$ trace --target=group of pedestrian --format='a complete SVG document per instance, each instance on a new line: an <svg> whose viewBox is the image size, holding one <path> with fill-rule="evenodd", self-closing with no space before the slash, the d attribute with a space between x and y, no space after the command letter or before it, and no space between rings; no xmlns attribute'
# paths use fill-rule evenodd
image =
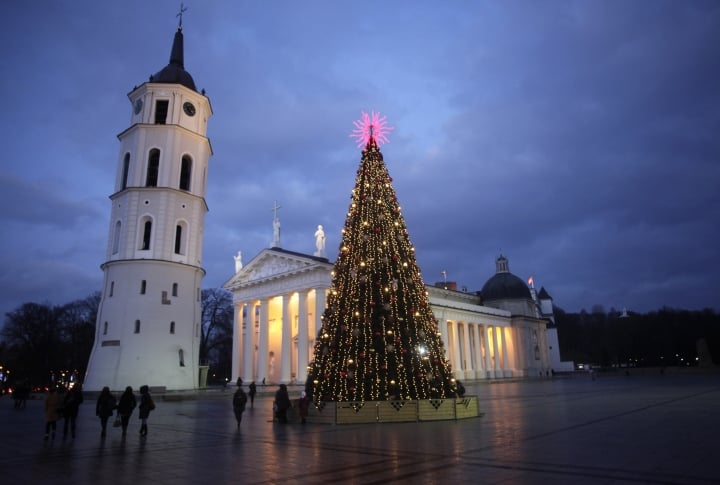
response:
<svg viewBox="0 0 720 485"><path fill-rule="evenodd" d="M147 384L140 387L140 402L139 407L135 395L131 386L127 386L118 401L107 386L102 389L96 401L95 414L100 418L102 439L106 436L108 423L111 417L116 416L112 427L121 427L123 436L127 435L127 430L131 415L137 406L139 410L139 417L141 421L140 436L147 436L147 420L151 411L156 409ZM45 440L55 439L57 420L64 417L63 440L70 434L74 440L76 436L76 423L80 405L84 401L81 384L77 384L66 391L60 386L53 386L49 391L45 399L44 407L45 419Z"/></svg>
<svg viewBox="0 0 720 485"><path fill-rule="evenodd" d="M155 404L149 392L149 388L146 384L140 387L140 402L138 406L136 397L131 386L127 386L118 402L107 386L103 388L97 401L96 406L96 415L101 419L101 437L106 437L108 419L115 414L115 419L112 427L122 427L122 436L126 436L130 418L135 408L138 407L139 413L139 419L141 420L140 435L145 437L148 432L147 422L150 412L155 409Z"/></svg>
<svg viewBox="0 0 720 485"><path fill-rule="evenodd" d="M248 385L249 392L246 394L242 387L243 383L242 379L238 378L236 382L237 389L233 395L232 406L238 428L239 430L242 420L242 416L245 411L249 395L250 405L252 409L257 389L254 381ZM280 384L275 394L273 405L273 421L284 423L288 423L287 412L292 406L292 404L286 384ZM310 400L309 396L303 391L298 402L299 413L303 424L305 423L307 418Z"/></svg>
<svg viewBox="0 0 720 485"><path fill-rule="evenodd" d="M76 422L80 405L83 401L82 387L79 383L67 390L61 386L53 386L46 397L44 404L45 426L45 440L54 439L56 434L57 422L60 418L64 418L63 435L63 439L67 438L69 430L73 439L76 437Z"/></svg>

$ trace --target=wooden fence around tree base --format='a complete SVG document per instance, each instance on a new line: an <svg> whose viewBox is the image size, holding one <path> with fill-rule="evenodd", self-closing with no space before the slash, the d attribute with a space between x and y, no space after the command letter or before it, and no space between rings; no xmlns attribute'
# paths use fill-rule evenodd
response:
<svg viewBox="0 0 720 485"><path fill-rule="evenodd" d="M336 424L387 423L451 420L474 418L481 415L477 396L469 396L461 398L418 400L347 402L335 402L323 401L318 407L311 403L308 413L307 421L311 423ZM296 401L288 414L289 421L294 422L300 421Z"/></svg>

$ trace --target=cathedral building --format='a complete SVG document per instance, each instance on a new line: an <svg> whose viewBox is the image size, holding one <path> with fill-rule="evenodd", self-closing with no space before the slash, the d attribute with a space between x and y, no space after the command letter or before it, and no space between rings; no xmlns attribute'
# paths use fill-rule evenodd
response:
<svg viewBox="0 0 720 485"><path fill-rule="evenodd" d="M333 265L327 258L292 251L276 247L263 250L245 266L236 267L236 273L223 287L233 293L234 323L232 367L232 379L267 384L286 383L304 383L307 377L316 338L321 327L328 293L331 289ZM551 297L543 287L538 294L535 288L510 272L508 259L501 255L496 262L496 271L478 292L457 291L456 283L446 282L425 286L455 378L463 380L495 379L548 376L554 371L572 370L572 363L561 362Z"/></svg>
<svg viewBox="0 0 720 485"><path fill-rule="evenodd" d="M85 390L98 390L105 386L117 390L144 385L167 390L197 388L200 381L198 359L200 338L201 308L203 229L207 205L205 200L208 163L212 150L205 131L213 110L204 91L198 91L192 76L185 70L182 22L182 16L174 37L169 64L129 92L130 125L118 135L120 146L116 167L115 186L110 196L111 206L106 260L101 266L105 277L97 319L95 340L84 381Z"/></svg>

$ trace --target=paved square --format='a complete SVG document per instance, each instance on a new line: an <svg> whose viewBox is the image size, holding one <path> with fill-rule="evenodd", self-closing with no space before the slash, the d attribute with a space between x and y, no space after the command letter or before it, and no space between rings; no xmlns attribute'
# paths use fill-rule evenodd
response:
<svg viewBox="0 0 720 485"><path fill-rule="evenodd" d="M169 484L200 483L287 484L298 483L423 483L620 484L624 483L699 484L720 483L720 375L642 377L633 375L597 378L582 377L493 383L465 383L469 394L478 394L483 417L461 421L361 425L281 424L271 422L272 387L255 399L255 407L246 411L241 428L237 432L231 407L231 390L206 392L202 398L168 402L155 395L158 408L150 417L148 438L140 438L138 414L134 413L126 440L117 429L109 429L107 438L101 440L99 420L94 416L94 400L87 396L78 419L78 438L63 440L61 421L54 441L44 442L43 400L29 400L26 409L16 410L8 397L0 398L0 461L3 484L41 483L48 484L148 483ZM291 389L291 397L299 396L299 389Z"/></svg>

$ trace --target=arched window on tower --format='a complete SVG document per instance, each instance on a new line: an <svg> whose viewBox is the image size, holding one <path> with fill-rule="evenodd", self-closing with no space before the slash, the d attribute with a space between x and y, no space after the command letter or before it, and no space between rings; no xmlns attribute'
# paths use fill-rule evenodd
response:
<svg viewBox="0 0 720 485"><path fill-rule="evenodd" d="M146 183L146 187L156 187L158 184L159 164L160 158L160 149L151 149L149 153L148 160Z"/></svg>
<svg viewBox="0 0 720 485"><path fill-rule="evenodd" d="M121 189L123 190L127 188L127 185L129 173L130 154L126 153L124 158L123 167L122 184Z"/></svg>
<svg viewBox="0 0 720 485"><path fill-rule="evenodd" d="M152 225L152 220L148 217L144 217L141 223L143 230L143 234L140 246L140 250L149 250L151 245Z"/></svg>
<svg viewBox="0 0 720 485"><path fill-rule="evenodd" d="M184 351L183 349L179 349L178 353L179 355L179 364L182 368L183 367L185 366L184 357Z"/></svg>
<svg viewBox="0 0 720 485"><path fill-rule="evenodd" d="M172 295L173 297L177 297L178 295L178 283L173 283L172 288Z"/></svg>
<svg viewBox="0 0 720 485"><path fill-rule="evenodd" d="M113 237L112 254L116 254L119 252L119 248L121 229L121 221L117 221L115 225L115 227Z"/></svg>
<svg viewBox="0 0 720 485"><path fill-rule="evenodd" d="M140 320L136 320L135 323L134 329L134 333L139 334L140 332L140 327L141 323Z"/></svg>
<svg viewBox="0 0 720 485"><path fill-rule="evenodd" d="M175 239L174 250L175 254L184 254L183 233L183 225L179 223L176 227Z"/></svg>
<svg viewBox="0 0 720 485"><path fill-rule="evenodd" d="M179 189L188 191L190 190L190 186L192 170L192 159L187 155L182 156L181 169L179 185Z"/></svg>

